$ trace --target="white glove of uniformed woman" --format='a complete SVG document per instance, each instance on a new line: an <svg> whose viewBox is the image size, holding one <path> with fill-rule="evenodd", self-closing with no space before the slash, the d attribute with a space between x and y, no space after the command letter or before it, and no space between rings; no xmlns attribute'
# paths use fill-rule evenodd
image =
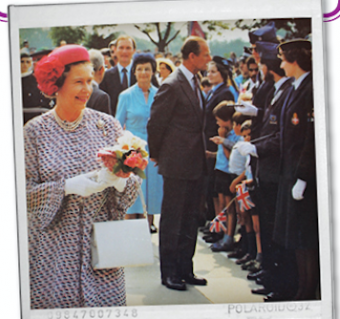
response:
<svg viewBox="0 0 340 319"><path fill-rule="evenodd" d="M92 172L75 176L71 178L65 180L65 195L74 194L79 195L85 197L89 196L95 193L101 192L110 185L103 181L97 182L97 171L92 171Z"/></svg>
<svg viewBox="0 0 340 319"><path fill-rule="evenodd" d="M304 192L307 185L308 184L304 181L299 179L298 178L295 184L292 189L292 197L296 200L302 200L304 198L303 195Z"/></svg>
<svg viewBox="0 0 340 319"><path fill-rule="evenodd" d="M257 116L258 111L257 107L254 106L250 103L246 102L242 100L241 99L240 104L244 106L240 107L241 106L235 106L235 110L238 112L242 113L244 115L253 116Z"/></svg>
<svg viewBox="0 0 340 319"><path fill-rule="evenodd" d="M251 142L240 142L237 144L237 148L239 152L242 156L245 156L249 154L253 156L258 157L257 150L255 145L250 143Z"/></svg>

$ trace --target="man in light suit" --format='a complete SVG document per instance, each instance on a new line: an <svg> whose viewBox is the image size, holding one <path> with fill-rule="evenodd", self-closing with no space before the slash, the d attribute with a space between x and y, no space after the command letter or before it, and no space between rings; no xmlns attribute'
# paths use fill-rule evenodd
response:
<svg viewBox="0 0 340 319"><path fill-rule="evenodd" d="M205 153L204 123L205 111L204 99L197 83L197 72L206 70L207 64L211 59L209 48L205 40L198 37L189 37L184 43L181 50L184 63L167 78L158 91L151 109L150 119L147 126L150 157L159 167L159 172L164 178L164 190L160 226L160 255L162 284L171 289L186 290L186 284L201 285L207 285L207 280L194 276L192 259L195 251L199 214L199 205L202 194L202 178L207 169Z"/></svg>
<svg viewBox="0 0 340 319"><path fill-rule="evenodd" d="M129 87L136 83L135 75L131 73L132 63L132 57L136 50L136 45L135 41L132 37L125 35L117 37L116 44L115 54L119 63L112 68L111 68L105 72L104 78L99 88L109 94L111 101L111 114L115 116L118 99L119 94L124 90Z"/></svg>
<svg viewBox="0 0 340 319"><path fill-rule="evenodd" d="M87 107L109 114L111 114L110 103L110 99L109 95L100 89L99 86L103 79L105 70L104 58L102 54L99 50L91 49L89 52L91 62L93 66L94 72L93 79L92 83L93 91L87 103Z"/></svg>

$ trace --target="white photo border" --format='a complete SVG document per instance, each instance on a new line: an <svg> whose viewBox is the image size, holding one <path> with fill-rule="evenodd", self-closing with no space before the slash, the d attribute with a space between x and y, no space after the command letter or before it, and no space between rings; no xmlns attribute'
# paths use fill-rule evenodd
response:
<svg viewBox="0 0 340 319"><path fill-rule="evenodd" d="M30 310L29 301L28 250L27 236L26 203L22 110L21 99L20 65L17 61L20 54L19 29L24 28L105 24L121 24L150 22L224 20L267 18L312 18L314 92L316 147L318 203L319 219L321 301L260 304L230 304L183 306L160 306L126 307L126 309L137 309L137 318L183 318L194 317L198 319L205 318L332 318L333 310L331 246L329 170L328 147L327 110L325 104L324 45L321 0L283 0L279 2L270 0L242 0L236 3L230 0L181 0L175 1L122 1L104 2L11 6L9 8L9 18L12 88L16 184L19 243L22 318L44 318L57 319L66 318L66 311L70 313L76 309L61 310L63 316L57 318L57 310ZM78 308L80 318L101 318L100 308L86 309L82 317ZM128 317L133 317L131 311Z"/></svg>

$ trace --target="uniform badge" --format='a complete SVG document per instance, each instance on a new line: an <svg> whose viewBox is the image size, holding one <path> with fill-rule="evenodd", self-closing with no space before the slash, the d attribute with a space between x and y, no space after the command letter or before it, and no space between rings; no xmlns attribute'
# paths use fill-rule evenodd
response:
<svg viewBox="0 0 340 319"><path fill-rule="evenodd" d="M277 123L277 116L275 115L270 115L269 122L271 124L272 124L276 125Z"/></svg>
<svg viewBox="0 0 340 319"><path fill-rule="evenodd" d="M298 125L299 123L299 119L297 113L294 113L292 118L291 121L293 125Z"/></svg>

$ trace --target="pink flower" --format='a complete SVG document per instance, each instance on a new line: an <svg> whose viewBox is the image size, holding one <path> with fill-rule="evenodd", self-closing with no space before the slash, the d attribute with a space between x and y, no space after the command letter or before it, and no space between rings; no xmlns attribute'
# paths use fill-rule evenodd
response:
<svg viewBox="0 0 340 319"><path fill-rule="evenodd" d="M124 164L125 165L130 167L133 168L137 167L138 168L142 167L143 163L143 159L141 154L134 151L132 151L130 155L125 159Z"/></svg>

